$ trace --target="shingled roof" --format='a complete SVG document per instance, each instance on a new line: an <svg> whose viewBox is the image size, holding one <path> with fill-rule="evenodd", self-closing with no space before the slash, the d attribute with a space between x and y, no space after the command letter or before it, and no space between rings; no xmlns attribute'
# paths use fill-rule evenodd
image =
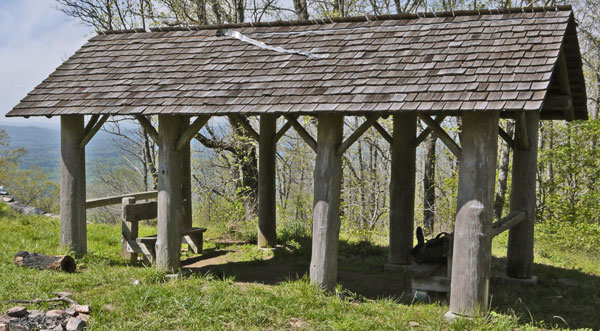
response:
<svg viewBox="0 0 600 331"><path fill-rule="evenodd" d="M542 119L562 119L564 111L548 106L550 97L560 94L560 83L553 73L561 51L566 56L567 72L575 119L587 119L586 94L575 24L570 6L556 7L427 14L415 15L396 15L333 19L325 22L304 21L195 27L180 29L154 29L150 32L129 31L95 36L22 100L7 116L24 116L76 114L210 114L217 115L234 114L343 112L348 114L383 113L415 111L433 114L458 114L465 111L501 110L503 114L518 111L542 111Z"/></svg>

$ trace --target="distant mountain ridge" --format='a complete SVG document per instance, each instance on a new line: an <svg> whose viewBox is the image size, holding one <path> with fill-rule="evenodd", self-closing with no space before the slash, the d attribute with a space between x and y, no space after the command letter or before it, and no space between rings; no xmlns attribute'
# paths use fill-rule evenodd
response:
<svg viewBox="0 0 600 331"><path fill-rule="evenodd" d="M32 166L42 167L53 180L58 178L60 163L60 131L56 129L52 129L35 126L12 126L0 124L0 130L5 130L10 138L10 149L24 147L29 152L21 159L20 168L28 168ZM86 147L86 163L99 160L114 161L120 158L120 152L115 146L115 141L116 137L100 130L89 143Z"/></svg>

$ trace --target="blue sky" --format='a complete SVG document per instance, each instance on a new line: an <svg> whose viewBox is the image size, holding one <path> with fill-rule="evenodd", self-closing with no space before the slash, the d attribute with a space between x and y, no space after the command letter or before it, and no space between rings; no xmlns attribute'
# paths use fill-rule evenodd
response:
<svg viewBox="0 0 600 331"><path fill-rule="evenodd" d="M94 35L93 29L83 25L57 10L54 0L0 0L0 124L7 125L30 125L58 127L58 118L49 119L42 117L25 119L21 118L7 118L3 116L13 107L31 90L40 83L58 66L90 38Z"/></svg>

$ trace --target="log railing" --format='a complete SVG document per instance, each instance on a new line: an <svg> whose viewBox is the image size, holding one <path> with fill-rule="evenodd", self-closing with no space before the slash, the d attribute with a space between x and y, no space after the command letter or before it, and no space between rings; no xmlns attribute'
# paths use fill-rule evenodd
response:
<svg viewBox="0 0 600 331"><path fill-rule="evenodd" d="M92 199L86 201L86 209L101 207L110 205L121 204L123 198L132 197L138 200L156 199L158 195L158 191L148 191L146 192L130 193L123 195Z"/></svg>

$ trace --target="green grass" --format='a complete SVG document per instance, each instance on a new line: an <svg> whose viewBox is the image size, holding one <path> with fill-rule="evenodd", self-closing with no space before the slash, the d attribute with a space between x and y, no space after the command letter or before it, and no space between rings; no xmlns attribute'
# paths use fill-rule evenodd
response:
<svg viewBox="0 0 600 331"><path fill-rule="evenodd" d="M551 316L560 316L572 327L600 328L593 311L599 312L600 266L598 257L588 257L584 254L571 254L544 246L548 240L541 240L541 250L554 255L539 258L536 270L542 281L537 287L529 288L492 285L492 311L483 318L457 320L451 324L444 322L443 315L448 309L444 303L407 303L408 296L400 293L394 298L373 298L353 293L353 288L338 286L338 295L325 293L310 284L305 277L269 284L242 282L230 275L204 272L166 282L164 274L140 264L129 265L120 258L120 226L88 224L88 255L78 261L78 272L73 274L27 269L14 266L11 260L15 252L24 250L47 254L65 254L58 246L59 223L57 219L15 215L0 203L0 311L13 305L6 300L56 297L54 292L69 291L79 303L93 305L90 329L163 330L167 329L266 330L295 329L410 330L495 330L534 329L538 327L568 327L565 323ZM233 252L226 255L227 266L252 266L260 268L266 263L305 266L310 257L310 239L302 237L286 239L286 248L275 252L260 250L249 244L240 244L225 248ZM381 265L385 260L385 248L368 244L342 241L340 247L340 272L358 272L373 276L381 274ZM574 282L567 292L556 284L558 278ZM507 238L496 239L494 252L501 254L499 248ZM141 233L150 233L154 229L142 225ZM216 252L212 243L207 243L208 251ZM502 265L502 259L496 259L494 265ZM31 305L30 309L39 309L40 305ZM46 310L55 306L41 305ZM572 264L570 269L563 268Z"/></svg>

